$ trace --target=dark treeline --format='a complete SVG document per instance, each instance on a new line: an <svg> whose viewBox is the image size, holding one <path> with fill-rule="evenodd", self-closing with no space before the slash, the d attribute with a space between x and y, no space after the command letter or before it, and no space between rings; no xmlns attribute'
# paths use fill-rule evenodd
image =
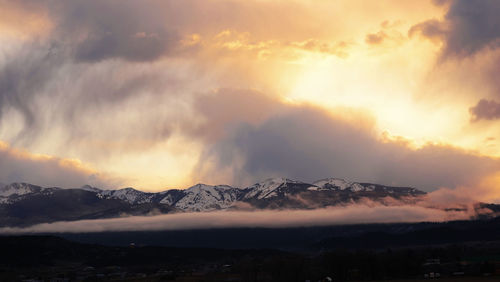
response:
<svg viewBox="0 0 500 282"><path fill-rule="evenodd" d="M265 249L230 250L226 249L155 247L121 246L106 246L77 243L53 236L10 236L0 238L0 248L2 252L0 259L0 281L17 281L28 279L50 280L56 278L87 281L100 280L171 281L317 281L329 276L338 281L360 281L402 279L419 279L427 275L439 275L444 278L460 276L474 278L483 277L500 278L500 242L480 242L430 247L388 248L383 250L338 248L333 250L311 253L298 253Z"/></svg>
<svg viewBox="0 0 500 282"><path fill-rule="evenodd" d="M84 233L69 233L47 234L59 236L76 242L117 246L128 246L131 242L143 246L154 246L198 248L217 248L230 249L269 248L295 252L312 252L330 250L338 248L357 249L381 249L414 246L423 246L449 244L457 244L466 242L493 241L500 239L500 217L493 219L431 223L360 224L354 225L311 227L271 228L235 228L165 231L139 231Z"/></svg>

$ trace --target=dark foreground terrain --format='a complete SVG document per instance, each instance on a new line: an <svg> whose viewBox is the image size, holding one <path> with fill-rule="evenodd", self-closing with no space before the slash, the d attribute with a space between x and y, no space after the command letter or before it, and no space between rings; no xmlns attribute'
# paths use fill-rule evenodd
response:
<svg viewBox="0 0 500 282"><path fill-rule="evenodd" d="M208 230L69 234L53 234L25 236L0 236L0 281L182 281L320 281L328 276L337 281L401 281L406 280L423 281L439 277L440 281L500 281L500 219L441 223L397 224L385 224L275 229L249 228Z"/></svg>

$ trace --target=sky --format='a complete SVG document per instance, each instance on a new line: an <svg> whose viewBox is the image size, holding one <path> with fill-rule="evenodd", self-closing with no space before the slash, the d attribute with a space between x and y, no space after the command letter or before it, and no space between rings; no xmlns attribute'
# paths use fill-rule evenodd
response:
<svg viewBox="0 0 500 282"><path fill-rule="evenodd" d="M446 189L468 193L479 191L487 199L500 199L500 79L500 2L493 0L376 1L236 0L105 0L101 1L27 0L14 1L0 0L0 183L28 182L44 186L77 187L88 184L104 188L133 187L147 191L185 188L197 183L226 184L242 187L272 177L285 177L306 181L332 177L390 185L411 186L427 191Z"/></svg>

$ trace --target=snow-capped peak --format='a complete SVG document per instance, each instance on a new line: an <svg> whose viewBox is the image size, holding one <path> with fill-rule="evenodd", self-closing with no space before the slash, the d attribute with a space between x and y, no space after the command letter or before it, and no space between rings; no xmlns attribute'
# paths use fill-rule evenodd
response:
<svg viewBox="0 0 500 282"><path fill-rule="evenodd" d="M203 184L197 184L185 190L186 195L174 204L179 209L191 211L206 211L229 207L237 200L240 190L231 186L223 185L214 186Z"/></svg>
<svg viewBox="0 0 500 282"><path fill-rule="evenodd" d="M340 178L327 178L325 179L319 180L314 182L313 185L317 186L319 191L320 190L349 190L353 192L366 191L371 190L371 188L368 188L356 182L350 182Z"/></svg>
<svg viewBox="0 0 500 282"><path fill-rule="evenodd" d="M278 186L283 184L292 183L301 183L301 182L293 180L286 178L281 177L278 177L274 178L269 178L263 181L257 183L249 187L271 187Z"/></svg>
<svg viewBox="0 0 500 282"><path fill-rule="evenodd" d="M130 187L126 187L128 188L124 188L116 190L99 190L98 193L99 195L104 196L111 198L118 199L128 202L132 204L140 204L150 202L154 194L150 193L143 192Z"/></svg>
<svg viewBox="0 0 500 282"><path fill-rule="evenodd" d="M190 193L198 194L204 191L210 191L210 193L214 193L215 189L216 186L208 185L200 183L186 189L185 188L185 192Z"/></svg>
<svg viewBox="0 0 500 282"><path fill-rule="evenodd" d="M327 179L322 179L314 182L313 185L317 186L322 190L331 190L336 187L340 190L344 190L351 186L353 184L341 178L325 178Z"/></svg>
<svg viewBox="0 0 500 282"><path fill-rule="evenodd" d="M255 184L245 189L245 190L249 191L245 195L245 199L256 197L259 199L268 198L272 197L277 196L276 189L277 189L288 184L292 184L303 183L298 181L292 180L285 178L270 178L263 181Z"/></svg>

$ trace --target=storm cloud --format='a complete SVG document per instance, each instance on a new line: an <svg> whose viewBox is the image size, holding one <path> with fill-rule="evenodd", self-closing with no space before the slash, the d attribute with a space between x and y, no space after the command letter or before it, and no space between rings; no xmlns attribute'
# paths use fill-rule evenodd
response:
<svg viewBox="0 0 500 282"><path fill-rule="evenodd" d="M19 111L22 115L24 119L24 126L27 128L34 128L40 120L37 118L35 100L37 94L43 91L54 75L55 68L61 64L63 58L59 58L56 50L44 44L31 43L21 47L17 54L0 67L0 119L7 108L13 108ZM27 129L20 134L29 134Z"/></svg>
<svg viewBox="0 0 500 282"><path fill-rule="evenodd" d="M334 116L319 108L308 106L289 106L287 110L275 115L258 125L242 123L237 127L233 127L227 136L206 150L195 173L205 173L205 178L216 172L226 171L232 182L244 181L248 184L273 176L310 181L333 176L352 180L406 186L415 186L428 192L441 187L456 187L462 185L471 185L483 177L500 170L500 161L444 145L428 144L418 149L413 149L405 141L391 140L382 140L376 137L373 128L367 128Z"/></svg>
<svg viewBox="0 0 500 282"><path fill-rule="evenodd" d="M60 38L72 38L69 42L74 45L74 55L77 60L88 61L97 61L112 58L119 58L134 61L151 61L167 54L174 49L179 39L175 31L167 27L163 18L162 9L158 9L159 1L119 1L107 0L105 1L58 1L51 10L55 11L53 17L57 23Z"/></svg>
<svg viewBox="0 0 500 282"><path fill-rule="evenodd" d="M500 24L500 19L498 15L500 12L500 2L493 0L455 0L453 1L434 1L439 5L449 5L449 9L443 22L433 19L416 25L411 28L409 34L411 35L418 31L423 35L432 39L440 36L444 42L442 53L443 58L452 57L464 57L472 55L485 48L496 48L500 46L500 30L498 27Z"/></svg>

